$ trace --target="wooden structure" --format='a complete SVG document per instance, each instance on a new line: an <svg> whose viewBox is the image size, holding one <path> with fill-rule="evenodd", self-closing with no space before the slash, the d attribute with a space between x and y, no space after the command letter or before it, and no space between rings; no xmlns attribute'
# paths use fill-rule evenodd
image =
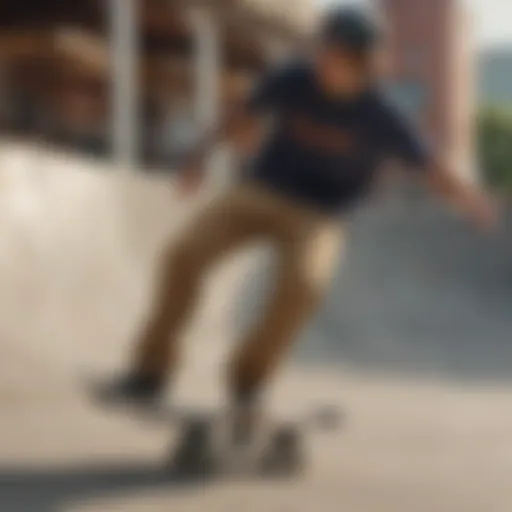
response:
<svg viewBox="0 0 512 512"><path fill-rule="evenodd" d="M150 138L168 121L176 104L193 106L196 118L198 107L208 110L207 87L215 87L216 98L210 98L210 114L236 98L247 86L253 73L263 68L274 50L282 44L287 45L303 35L312 16L312 1L282 0L278 2L266 0L114 0L82 0L76 3L65 0L3 0L0 5L0 93L4 128L23 130L62 139L67 138L92 148L108 149L112 135L109 120L112 113L112 97L116 90L112 85L117 79L118 91L130 86L121 75L123 65L118 58L131 52L116 37L112 18L132 5L134 25L131 29L136 41L137 54L130 56L135 63L132 92L137 99L138 115L144 128L142 132ZM152 152L145 143L146 152Z"/></svg>

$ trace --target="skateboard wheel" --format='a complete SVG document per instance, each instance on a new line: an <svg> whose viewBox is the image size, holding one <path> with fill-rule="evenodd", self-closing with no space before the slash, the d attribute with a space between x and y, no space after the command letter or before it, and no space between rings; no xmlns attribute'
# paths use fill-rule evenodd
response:
<svg viewBox="0 0 512 512"><path fill-rule="evenodd" d="M295 427L282 427L277 430L272 437L268 451L264 455L261 468L264 474L274 476L290 477L300 473L304 470L305 464L305 456L300 432Z"/></svg>
<svg viewBox="0 0 512 512"><path fill-rule="evenodd" d="M211 439L210 424L205 421L195 421L186 426L183 436L179 440L177 448L173 453L171 457L171 468L180 474L185 475L206 475L212 472L214 468L214 458L211 443Z"/></svg>

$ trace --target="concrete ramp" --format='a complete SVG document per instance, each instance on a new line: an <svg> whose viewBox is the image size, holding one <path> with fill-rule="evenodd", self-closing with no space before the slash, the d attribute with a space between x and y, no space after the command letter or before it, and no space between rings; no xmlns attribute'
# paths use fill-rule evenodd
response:
<svg viewBox="0 0 512 512"><path fill-rule="evenodd" d="M225 482L213 485L186 485L167 476L161 466L174 430L169 425L141 423L118 414L95 410L85 397L81 379L87 371L115 368L124 362L128 349L147 310L159 253L188 219L196 205L180 205L165 178L125 175L101 164L11 143L0 145L0 510L11 512L61 512L234 511L411 512L507 512L511 509L512 439L511 391L507 386L472 381L471 385L418 379L417 368L447 369L440 361L456 361L470 349L470 361L482 361L478 371L506 367L509 287L505 272L509 261L506 237L496 237L487 245L428 208L405 215L381 204L375 211L363 212L357 221L347 269L340 277L324 310L306 337L298 358L318 365L288 365L271 390L271 406L278 414L293 414L320 403L343 405L349 419L345 430L330 437L308 438L312 460L310 471L300 482ZM267 272L249 251L213 276L215 286L205 296L196 324L187 337L183 374L176 391L176 401L185 404L214 404L223 398L222 363L238 328L252 315ZM397 377L396 369L409 368L412 377ZM465 324L464 336L450 326ZM388 378L377 375L387 369Z"/></svg>

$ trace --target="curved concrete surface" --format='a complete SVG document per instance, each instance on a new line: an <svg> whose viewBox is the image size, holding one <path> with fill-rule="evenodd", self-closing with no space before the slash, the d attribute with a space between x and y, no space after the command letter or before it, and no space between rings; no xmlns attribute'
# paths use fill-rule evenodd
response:
<svg viewBox="0 0 512 512"><path fill-rule="evenodd" d="M480 234L451 212L420 195L403 200L384 197L358 213L351 226L346 260L333 284L331 293L321 313L304 337L301 353L304 361L335 361L367 370L453 380L491 382L512 380L512 214L505 209L503 222L496 234ZM264 292L261 276L254 275L241 292L246 299L239 307L238 318L245 320L247 313Z"/></svg>
<svg viewBox="0 0 512 512"><path fill-rule="evenodd" d="M88 372L119 367L147 307L159 250L188 217L194 206L180 207L166 181L158 177L122 176L94 161L84 161L10 143L0 147L0 509L11 512L110 511L247 511L454 512L508 512L512 505L509 480L512 473L512 394L507 386L472 380L468 383L377 375L406 365L415 375L423 360L430 371L444 369L441 360L457 361L450 353L467 354L462 338L450 345L450 318L466 318L470 355L483 361L478 370L489 376L498 358L506 370L508 348L495 349L506 345L508 288L501 266L508 264L505 238L494 239L492 256L483 263L469 250L476 240L456 225L444 225L440 239L434 213L418 211L408 218L381 205L378 212L364 212L358 220L348 266L337 287L302 348L302 360L344 360L344 366L288 366L272 391L272 407L281 414L292 414L319 402L342 404L349 417L345 431L329 437L311 437L312 470L301 482L279 483L226 482L208 486L187 486L171 480L158 469L171 434L167 425L149 425L93 409L84 397L81 378ZM177 390L177 401L186 404L213 404L222 398L221 365L245 309L252 310L255 278L245 279L254 263L249 253L219 270L187 340L184 371ZM485 336L492 358L480 345L475 348L477 337ZM433 241L418 247L411 242L419 235ZM232 302L242 284L246 299ZM500 334L492 338L491 331L497 326ZM446 289L444 298L439 298L439 287ZM398 232L397 245L388 243ZM427 310L428 318L416 314ZM472 276L468 294L467 276Z"/></svg>

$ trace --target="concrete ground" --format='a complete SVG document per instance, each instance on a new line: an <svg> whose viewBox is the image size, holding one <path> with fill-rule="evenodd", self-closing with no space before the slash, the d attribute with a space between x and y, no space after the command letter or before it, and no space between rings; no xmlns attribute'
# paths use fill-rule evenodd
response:
<svg viewBox="0 0 512 512"><path fill-rule="evenodd" d="M339 404L348 417L344 430L330 434L317 433L307 438L311 461L307 476L291 482L245 480L189 484L173 481L161 468L173 434L170 425L149 423L93 408L84 393L84 379L92 373L115 370L126 360L127 348L147 310L159 250L188 217L195 206L179 206L170 187L161 178L121 177L94 163L11 145L0 147L0 510L5 512L104 511L139 512L177 510L300 512L345 510L351 512L508 512L512 507L512 393L507 383L493 384L489 379L466 381L425 376L402 377L352 364L308 364L304 354L287 367L272 389L271 407L281 415L296 415L319 403ZM212 405L222 400L222 364L239 327L232 319L237 308L236 293L255 261L249 252L218 271L187 340L183 374L176 391L176 400L183 405Z"/></svg>

